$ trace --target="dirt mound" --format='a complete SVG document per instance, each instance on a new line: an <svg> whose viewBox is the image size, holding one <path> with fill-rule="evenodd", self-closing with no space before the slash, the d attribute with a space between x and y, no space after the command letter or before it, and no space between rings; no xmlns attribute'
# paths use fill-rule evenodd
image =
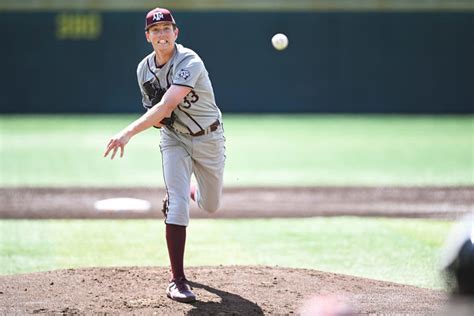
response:
<svg viewBox="0 0 474 316"><path fill-rule="evenodd" d="M188 268L187 275L191 282L199 301L191 304L177 303L167 298L164 293L169 275L167 268L157 267L90 268L64 270L7 276L0 276L0 314L48 313L87 314L96 313L127 314L178 314L197 315L220 314L247 315L270 314L290 314L297 313L302 304L310 297L342 296L351 305L354 312L366 314L431 314L439 312L448 298L445 292L368 279L304 269L295 269L275 267L222 266L220 267L200 267Z"/></svg>

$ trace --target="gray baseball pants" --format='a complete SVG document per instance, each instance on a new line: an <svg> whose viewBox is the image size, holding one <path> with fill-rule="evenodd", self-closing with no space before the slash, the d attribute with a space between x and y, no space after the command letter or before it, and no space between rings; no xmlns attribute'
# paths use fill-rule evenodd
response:
<svg viewBox="0 0 474 316"><path fill-rule="evenodd" d="M166 188L169 202L166 223L183 226L188 226L189 220L189 210L190 188L191 177L193 172L197 182L197 193L196 200L199 208L209 212L215 212L219 207L221 199L223 184L223 176L226 156L225 155L225 140L223 128L221 124L216 131L200 136L193 136L181 133L166 127L161 129L161 135L160 148L162 155L164 181Z"/></svg>

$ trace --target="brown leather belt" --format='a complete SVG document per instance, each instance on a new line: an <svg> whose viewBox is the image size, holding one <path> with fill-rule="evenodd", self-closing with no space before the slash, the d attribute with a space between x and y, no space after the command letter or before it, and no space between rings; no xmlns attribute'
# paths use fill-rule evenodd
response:
<svg viewBox="0 0 474 316"><path fill-rule="evenodd" d="M205 129L195 133L190 133L191 136L200 136L208 134L217 130L220 125L219 119Z"/></svg>

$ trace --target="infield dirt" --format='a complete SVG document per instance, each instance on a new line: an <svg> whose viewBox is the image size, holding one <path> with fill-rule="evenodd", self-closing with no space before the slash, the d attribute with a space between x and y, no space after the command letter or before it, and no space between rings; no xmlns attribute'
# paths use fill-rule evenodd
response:
<svg viewBox="0 0 474 316"><path fill-rule="evenodd" d="M256 218L334 216L370 216L436 218L454 219L464 214L474 211L474 187L465 187L277 187L248 187L225 188L223 196L222 205L218 212L210 214L199 210L195 203L191 203L190 214L192 218ZM162 218L161 207L165 192L164 188L139 187L111 188L90 188L79 187L75 188L0 188L0 218L48 219L53 218ZM150 201L152 206L150 212L97 212L94 208L94 201L116 197L131 197Z"/></svg>
<svg viewBox="0 0 474 316"><path fill-rule="evenodd" d="M132 314L139 315L148 314L224 315L297 314L306 299L313 297L337 295L344 298L356 314L433 314L441 309L447 298L443 292L386 282L310 270L269 267L232 266L230 267L197 267L187 269L194 291L198 298L197 302L190 304L178 303L169 299L164 295L169 273L166 269L153 267L97 268L65 270L0 277L0 313L21 314L29 313L64 314Z"/></svg>

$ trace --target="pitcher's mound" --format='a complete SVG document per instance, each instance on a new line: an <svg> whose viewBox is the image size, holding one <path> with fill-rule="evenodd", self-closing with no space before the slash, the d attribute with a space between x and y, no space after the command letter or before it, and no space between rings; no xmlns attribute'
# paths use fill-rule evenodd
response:
<svg viewBox="0 0 474 316"><path fill-rule="evenodd" d="M356 313L387 314L432 314L440 311L447 299L446 292L419 288L410 286L311 270L274 267L223 266L219 267L196 267L187 269L187 277L191 282L198 300L191 304L177 303L164 296L170 272L166 268L153 267L95 268L74 269L6 276L0 276L0 314L50 313L85 314L99 313L122 314L185 314L189 315L226 314L254 315L259 314L289 314L298 313L300 309L309 298L313 298L313 304L325 304L326 298L330 309L335 297L340 298Z"/></svg>

